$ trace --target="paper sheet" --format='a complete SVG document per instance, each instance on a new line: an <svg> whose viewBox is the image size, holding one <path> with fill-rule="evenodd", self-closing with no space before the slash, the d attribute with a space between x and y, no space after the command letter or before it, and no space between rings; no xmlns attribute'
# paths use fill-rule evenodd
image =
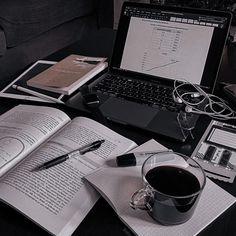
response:
<svg viewBox="0 0 236 236"><path fill-rule="evenodd" d="M134 192L142 187L141 174L141 167L130 167L122 168L114 167L112 168L103 168L90 175L86 176L86 178L105 198L115 210L123 222L130 227L130 229L138 235L143 236L161 235L176 236L183 236L196 235L235 202L235 198L227 192L214 183L209 179L207 179L206 185L196 209L192 218L184 224L173 226L164 226L157 223L144 211L131 209L129 205L130 198ZM156 143L156 148L152 139L151 145L153 149L162 148L164 147ZM140 147L139 148L139 152L142 147L146 150L145 145ZM146 144L150 146L150 142Z"/></svg>

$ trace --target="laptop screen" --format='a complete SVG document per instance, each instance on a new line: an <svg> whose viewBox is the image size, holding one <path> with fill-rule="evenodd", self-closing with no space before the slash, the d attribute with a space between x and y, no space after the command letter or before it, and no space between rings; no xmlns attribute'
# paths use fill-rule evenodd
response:
<svg viewBox="0 0 236 236"><path fill-rule="evenodd" d="M169 7L146 4L128 3L126 2L123 6L111 63L111 68L121 72L141 74L143 78L169 81L170 82L175 80L182 81L186 81L200 85L208 91L212 91L213 89L223 50L228 34L231 18L231 14L223 12L210 11L206 10Z"/></svg>

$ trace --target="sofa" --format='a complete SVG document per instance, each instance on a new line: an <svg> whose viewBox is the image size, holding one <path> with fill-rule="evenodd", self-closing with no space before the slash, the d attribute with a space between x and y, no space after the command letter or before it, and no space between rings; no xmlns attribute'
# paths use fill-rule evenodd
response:
<svg viewBox="0 0 236 236"><path fill-rule="evenodd" d="M113 1L109 0L39 0L0 0L0 71L1 89L5 86L27 67L34 62L47 56L77 41L81 40L92 31L96 30L103 27L113 27Z"/></svg>

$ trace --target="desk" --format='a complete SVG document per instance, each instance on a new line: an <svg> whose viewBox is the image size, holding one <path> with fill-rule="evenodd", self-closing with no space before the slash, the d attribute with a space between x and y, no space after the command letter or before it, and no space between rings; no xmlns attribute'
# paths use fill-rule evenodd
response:
<svg viewBox="0 0 236 236"><path fill-rule="evenodd" d="M112 209L104 199L100 197L100 199L86 217L73 234L73 236L89 236L98 235L107 236L131 236L133 235L127 227L121 222ZM190 138L184 143L180 143L176 141L156 135L125 127L121 125L109 123L112 129L140 144L152 138L169 148L187 155L190 155L209 122L211 119L201 116L197 123L196 128L193 133L195 137L194 141ZM13 236L11 235L24 236L30 235L39 236L47 236L49 234L24 216L15 210L5 204L0 203L0 235L3 236ZM236 206L230 208L199 234L200 236L211 235L217 236L220 235L229 236L236 235ZM232 184L230 184L218 181L213 181L235 196L236 196L236 181ZM3 99L1 97L0 102L1 102L0 113L2 113L19 103ZM67 108L60 105L54 105L67 112L67 114L73 118L74 116L85 115L78 111ZM57 59L64 56L64 52L72 52L73 49L69 50L64 50ZM97 56L105 56L101 54Z"/></svg>
<svg viewBox="0 0 236 236"><path fill-rule="evenodd" d="M108 235L131 236L133 235L129 230L118 218L113 210L103 198L100 199L86 217L76 230L73 235L84 235L82 236L91 235ZM109 124L114 130L140 144L152 138L153 138L162 144L174 150L185 154L190 155L209 122L211 119L201 116L193 133L196 139L188 138L186 142L182 143L166 138L137 130L132 128L128 128L118 124L110 123ZM0 202L0 235L36 235L45 236L50 235L24 216L10 207ZM236 235L236 226L235 222L236 218L236 206L233 206L219 217L218 219L200 233L200 235ZM214 181L235 196L236 196L236 181L232 184L225 183L218 181ZM75 110L64 107L61 105L56 104L57 107L67 112L68 115L72 117L81 115L85 115L83 113ZM11 107L17 104L17 102L9 104L9 101L2 99L1 104L0 113L4 112Z"/></svg>

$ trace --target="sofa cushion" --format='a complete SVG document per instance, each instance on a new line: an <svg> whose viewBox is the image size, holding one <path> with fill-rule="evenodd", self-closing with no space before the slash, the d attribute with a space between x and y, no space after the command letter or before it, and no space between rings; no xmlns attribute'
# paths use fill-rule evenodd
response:
<svg viewBox="0 0 236 236"><path fill-rule="evenodd" d="M5 34L7 47L11 47L16 46L50 29L63 23L71 20L75 18L82 17L89 14L94 11L95 4L96 0L19 0L0 0L0 26L4 31Z"/></svg>

